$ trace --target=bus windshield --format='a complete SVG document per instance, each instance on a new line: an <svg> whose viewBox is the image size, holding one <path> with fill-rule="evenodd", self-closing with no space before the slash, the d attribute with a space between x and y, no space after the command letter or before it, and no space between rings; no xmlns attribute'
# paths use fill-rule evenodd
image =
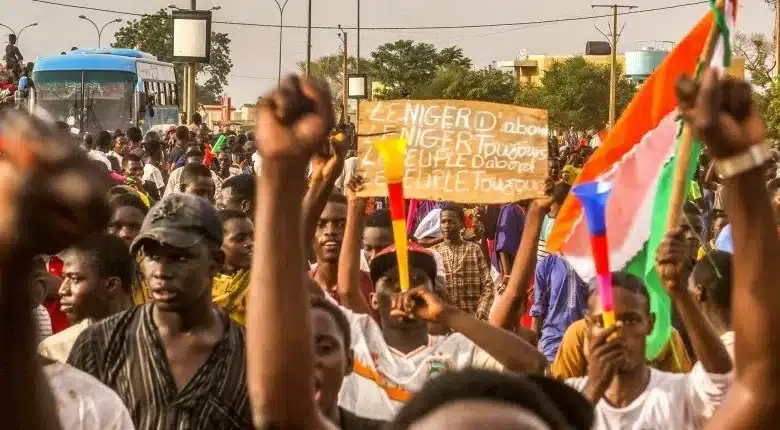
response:
<svg viewBox="0 0 780 430"><path fill-rule="evenodd" d="M133 109L135 76L132 72L109 71L91 71L43 71L34 73L33 80L36 87L37 105L50 114L55 121L73 122L72 126L77 128L82 132L96 132L104 130L124 129L133 124Z"/></svg>

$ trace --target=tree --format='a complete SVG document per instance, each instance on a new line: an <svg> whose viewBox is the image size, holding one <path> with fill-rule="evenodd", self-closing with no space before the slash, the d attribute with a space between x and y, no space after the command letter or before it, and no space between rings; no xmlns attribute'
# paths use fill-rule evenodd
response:
<svg viewBox="0 0 780 430"><path fill-rule="evenodd" d="M777 100L780 95L780 83L777 78L772 76L773 72L777 67L777 60L775 56L775 49L773 41L765 34L746 34L739 32L735 35L733 47L735 54L744 57L746 75L754 89L754 98L761 113L767 124L767 136L771 139L780 140L780 104Z"/></svg>
<svg viewBox="0 0 780 430"><path fill-rule="evenodd" d="M608 119L610 83L610 65L594 64L580 56L554 62L541 79L541 87L523 85L518 88L515 104L546 109L549 113L549 126L556 128L566 129L573 127L578 130L586 130L592 128L599 130L605 127ZM636 87L622 77L617 84L616 106L618 117L636 93Z"/></svg>
<svg viewBox="0 0 780 430"><path fill-rule="evenodd" d="M173 18L162 8L155 15L146 15L139 19L130 21L121 27L115 34L116 41L112 46L118 48L125 48L138 49L156 56L160 61L171 62L173 57ZM206 81L197 87L199 104L212 104L223 93L224 87L227 83L227 78L233 66L230 56L230 37L225 33L212 32L211 39L211 54L210 63L198 65L198 75ZM175 68L178 88L183 88L183 65L176 64Z"/></svg>
<svg viewBox="0 0 780 430"><path fill-rule="evenodd" d="M476 100L510 104L514 101L516 90L515 77L510 73L495 69L474 69L457 65L452 65L439 68L431 81L413 92L410 98L417 99L441 99Z"/></svg>
<svg viewBox="0 0 780 430"><path fill-rule="evenodd" d="M311 75L324 80L328 83L333 97L334 106L343 106L343 91L344 61L343 54L335 54L321 57L311 62ZM371 75L372 65L371 61L362 57L360 60L360 72ZM357 70L357 58L349 56L348 61L348 71L353 72ZM305 61L299 61L297 65L300 73L305 73L306 65Z"/></svg>
<svg viewBox="0 0 780 430"><path fill-rule="evenodd" d="M381 45L371 54L373 65L372 76L375 81L381 82L384 87L376 96L381 99L409 98L434 78L438 69L447 66L471 67L471 60L465 57L461 49L456 47L445 48L438 52L432 44L424 43L415 43L410 40L399 40Z"/></svg>

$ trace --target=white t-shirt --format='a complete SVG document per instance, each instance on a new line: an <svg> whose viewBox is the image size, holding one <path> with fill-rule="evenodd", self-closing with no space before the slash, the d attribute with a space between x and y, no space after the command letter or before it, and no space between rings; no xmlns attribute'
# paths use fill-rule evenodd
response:
<svg viewBox="0 0 780 430"><path fill-rule="evenodd" d="M260 174L262 167L262 158L258 152L254 152L251 157L252 162L255 175L260 175Z"/></svg>
<svg viewBox="0 0 780 430"><path fill-rule="evenodd" d="M380 327L370 316L357 314L342 308L350 323L354 358L353 372L344 379L339 396L339 406L359 416L387 421L391 420L412 394L420 390L424 383L443 371L456 370L472 367L501 371L503 367L492 357L463 335L458 333L447 336L430 336L429 344L405 355L387 345Z"/></svg>
<svg viewBox="0 0 780 430"><path fill-rule="evenodd" d="M89 151L88 152L87 154L89 159L100 161L104 163L110 172L112 168L110 161L107 157L106 154L100 151L94 149Z"/></svg>
<svg viewBox="0 0 780 430"><path fill-rule="evenodd" d="M143 172L142 181L153 181L157 189L161 189L165 187L165 182L162 173L159 168L151 164L146 163L143 168Z"/></svg>
<svg viewBox="0 0 780 430"><path fill-rule="evenodd" d="M669 429L680 430L701 428L705 421L712 416L714 412L724 399L732 382L732 374L720 375L707 373L700 363L696 363L690 373L684 374L667 373L651 368L650 382L645 391L626 408L614 408L603 399L595 406L595 430L630 430ZM585 389L588 377L566 379L566 383L581 392Z"/></svg>
<svg viewBox="0 0 780 430"><path fill-rule="evenodd" d="M43 369L56 400L59 419L63 429L72 430L131 430L135 428L129 413L122 401L115 392L90 375L69 365L62 363L47 364Z"/></svg>

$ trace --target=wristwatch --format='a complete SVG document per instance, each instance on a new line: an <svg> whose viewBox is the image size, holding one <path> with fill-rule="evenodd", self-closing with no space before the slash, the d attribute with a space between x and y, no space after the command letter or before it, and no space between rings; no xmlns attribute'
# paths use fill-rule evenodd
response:
<svg viewBox="0 0 780 430"><path fill-rule="evenodd" d="M771 151L769 145L765 143L751 146L750 148L736 155L727 158L714 160L717 172L721 178L728 179L754 169L763 165L771 158Z"/></svg>

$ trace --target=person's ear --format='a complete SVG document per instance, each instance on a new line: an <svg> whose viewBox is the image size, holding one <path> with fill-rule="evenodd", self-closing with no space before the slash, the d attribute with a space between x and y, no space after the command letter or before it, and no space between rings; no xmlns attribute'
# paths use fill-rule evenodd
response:
<svg viewBox="0 0 780 430"><path fill-rule="evenodd" d="M706 294L705 290L698 285L694 285L690 290L691 293L696 300L698 302L702 302L706 300Z"/></svg>
<svg viewBox="0 0 780 430"><path fill-rule="evenodd" d="M346 355L344 374L345 377L351 374L353 370L354 360L354 352L352 348L348 346L346 346L347 349L345 353Z"/></svg>
<svg viewBox="0 0 780 430"><path fill-rule="evenodd" d="M251 202L248 200L244 199L241 203L241 210L246 214L250 214L251 208Z"/></svg>
<svg viewBox="0 0 780 430"><path fill-rule="evenodd" d="M378 312L379 310L379 305L377 295L377 293L370 293L369 296L370 306L373 311Z"/></svg>
<svg viewBox="0 0 780 430"><path fill-rule="evenodd" d="M106 279L104 284L106 292L111 295L117 294L122 288L122 281L119 277L113 276Z"/></svg>

